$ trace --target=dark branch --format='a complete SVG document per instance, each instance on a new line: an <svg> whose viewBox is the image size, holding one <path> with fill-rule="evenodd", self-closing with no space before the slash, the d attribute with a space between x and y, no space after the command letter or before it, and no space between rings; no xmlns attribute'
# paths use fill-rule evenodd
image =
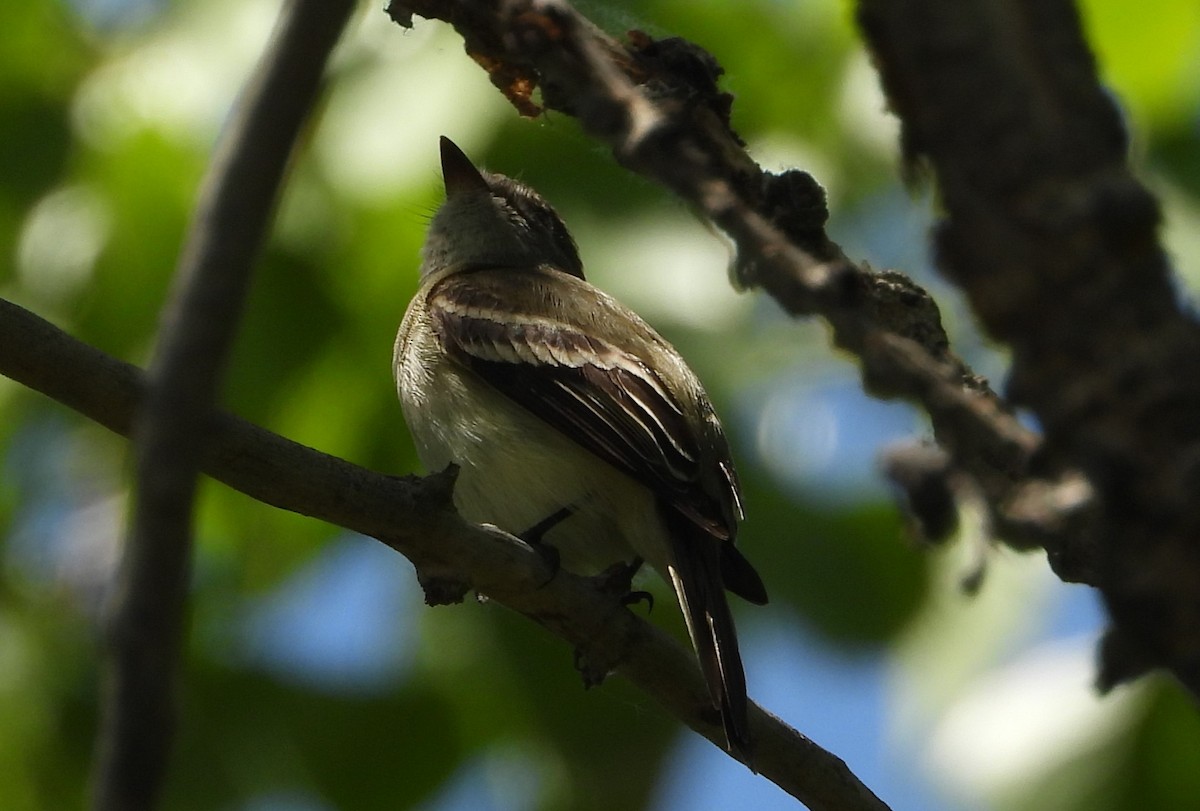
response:
<svg viewBox="0 0 1200 811"><path fill-rule="evenodd" d="M892 105L903 121L906 154L926 160L935 173L947 215L936 231L939 265L963 288L988 331L1012 347L1011 395L1038 415L1047 437L1038 463L1050 470L1081 469L1096 492L1086 555L1116 624L1104 651L1103 681L1110 683L1165 665L1200 697L1200 457L1200 325L1180 306L1156 232L1160 214L1154 197L1131 175L1126 162L1127 134L1112 96L1100 86L1074 5L1067 0L860 0L859 18L876 56ZM1025 503L1031 516L1041 508L1035 498ZM1070 479L1059 496L1070 500Z"/></svg>
<svg viewBox="0 0 1200 811"><path fill-rule="evenodd" d="M205 445L200 465L207 474L267 504L324 520L381 540L412 561L429 598L440 592L439 602L457 599L472 588L536 621L587 655L589 662L609 664L694 730L723 747L724 736L691 653L671 637L627 610L615 597L592 581L561 570L552 575L542 557L514 538L466 523L455 514L450 498L453 476L440 475L426 478L384 476L300 445L227 414L212 414L205 420ZM119 434L129 436L146 388L142 372L74 339L29 312L0 299L0 372L62 403ZM840 760L756 705L751 705L750 727L757 743L755 766L759 772L815 811L886 811L887 806L871 793Z"/></svg>
<svg viewBox="0 0 1200 811"><path fill-rule="evenodd" d="M808 174L793 170L778 176L765 172L748 156L730 124L732 98L717 89L722 70L713 57L697 46L679 39L656 40L632 31L627 45L608 37L561 0L397 0L389 10L396 22L410 24L413 13L450 22L463 37L468 52L523 113L538 112L529 95L539 86L546 107L577 116L587 132L608 144L619 162L675 191L731 236L737 246L739 282L762 287L795 316L820 314L832 325L835 343L860 358L866 388L877 396L909 398L920 403L930 416L937 441L951 454L951 469L974 479L992 514L990 523L1003 540L1019 548L1046 546L1059 575L1081 581L1093 570L1081 558L1089 539L1078 536L1090 523L1053 514L1054 497L1039 498L1078 473L1054 470L1036 476L1032 464L1041 440L1021 425L1001 399L950 350L936 304L926 292L897 271L876 272L848 260L823 231L827 213L822 190ZM1031 494L1047 509L1019 512L1016 506L1029 503ZM1088 503L1074 503L1072 515L1089 512Z"/></svg>
<svg viewBox="0 0 1200 811"><path fill-rule="evenodd" d="M634 31L625 45L606 36L560 0L406 0L403 11L448 21L463 35L467 50L523 112L530 112L532 90L539 86L546 106L578 117L586 131L610 145L618 161L674 190L727 232L738 245L741 282L762 286L792 314L821 314L832 326L837 344L860 356L867 388L880 395L912 397L929 412L937 440L951 455L946 473L970 475L989 509L990 525L1016 547L1044 546L1059 576L1101 586L1117 624L1105 652L1104 683L1135 675L1154 663L1169 668L1200 695L1200 468L1200 327L1179 308L1156 233L1158 205L1125 166L1126 134L1113 100L1101 87L1070 0L861 0L859 18L875 51L892 104L904 123L904 154L931 162L950 215L936 235L940 264L967 292L988 330L1014 347L1012 394L1037 413L1047 432L1045 443L1018 424L1006 405L949 350L934 305L926 293L898 274L877 274L850 262L824 234L825 207L813 180L799 171L773 177L751 162L730 124L731 99L716 88L721 68L705 50L679 39L656 41Z"/></svg>
<svg viewBox="0 0 1200 811"><path fill-rule="evenodd" d="M205 182L164 317L163 330L148 379L146 406L135 429L135 506L109 624L110 656L105 679L93 807L110 811L153 808L165 774L174 721L173 695L190 567L192 509L198 468L207 438L204 432L240 315L251 268L265 233L289 156L317 92L325 61L355 4L348 1L295 0L286 7L271 44L223 136Z"/></svg>

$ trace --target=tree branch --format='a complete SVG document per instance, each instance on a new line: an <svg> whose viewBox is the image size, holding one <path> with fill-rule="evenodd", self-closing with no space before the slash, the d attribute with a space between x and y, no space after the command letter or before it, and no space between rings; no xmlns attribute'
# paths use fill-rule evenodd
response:
<svg viewBox="0 0 1200 811"><path fill-rule="evenodd" d="M1127 132L1112 95L1101 87L1073 3L1061 0L859 0L859 19L877 58L890 101L904 123L903 141L908 157L927 159L936 175L947 216L935 231L939 265L963 288L988 331L1012 347L1011 395L1036 413L1047 435L1040 462L1049 468L1079 467L1095 487L1097 508L1091 524L1093 568L1115 624L1103 649L1101 684L1112 684L1160 665L1168 668L1200 697L1200 448L1200 324L1181 307L1157 236L1158 204L1126 166Z"/></svg>
<svg viewBox="0 0 1200 811"><path fill-rule="evenodd" d="M656 41L634 31L625 45L606 36L561 0L397 0L389 12L403 25L414 13L448 21L463 35L467 50L522 112L531 113L531 91L540 86L545 106L578 117L585 130L611 147L618 162L673 189L729 234L738 246L740 281L761 286L794 315L820 314L831 324L837 344L859 356L868 391L920 401L951 461L945 470L966 472L983 495L1000 538L1020 548L1042 545L1060 578L1100 585L1116 623L1103 650L1102 686L1165 665L1200 696L1200 461L1200 326L1180 309L1156 235L1158 205L1125 167L1126 136L1116 106L1100 85L1070 0L904 0L860 0L860 20L881 65L885 86L904 124L905 154L927 157L936 171L950 217L938 231L939 262L966 290L987 328L1014 347L1013 398L1034 408L1047 430L1047 442L1020 426L1006 405L950 351L929 295L899 275L853 265L823 231L827 213L820 188L804 173L765 174L747 155L728 122L732 100L716 88L721 68L706 51L679 39Z"/></svg>
<svg viewBox="0 0 1200 811"><path fill-rule="evenodd" d="M523 115L541 112L530 94L540 86L545 107L578 117L586 132L609 145L619 163L671 189L727 233L737 245L738 282L761 287L794 316L821 314L832 327L835 344L859 357L866 389L880 397L904 397L918 402L929 413L937 442L950 453L945 475L967 476L984 496L998 539L1021 549L1045 547L1052 565L1063 579L1087 582L1093 575L1090 553L1090 491L1075 469L1035 471L1032 462L1042 442L1019 423L1004 402L950 350L936 304L926 292L898 271L879 272L851 262L823 230L828 215L822 188L806 173L794 169L779 175L764 172L750 157L730 124L732 97L719 91L717 81L723 71L711 54L679 38L655 41L641 32L630 32L628 45L613 40L561 0L395 0L387 11L399 25L412 25L412 14L447 21L463 36L466 49ZM893 460L898 484L917 479L902 469L908 459ZM1063 499L1059 493L1069 484L1075 499Z"/></svg>
<svg viewBox="0 0 1200 811"><path fill-rule="evenodd" d="M199 464L207 474L264 503L333 523L378 539L412 560L429 599L442 602L457 600L471 588L526 616L576 647L592 665L614 668L688 726L720 746L725 738L691 653L669 635L636 616L589 579L564 571L550 572L541 556L513 537L467 523L457 516L450 501L454 476L443 474L425 478L384 476L298 444L227 414L209 414L204 427L206 442ZM0 373L41 392L123 436L128 436L147 393L142 372L74 339L28 311L0 299ZM854 776L844 762L752 703L749 722L756 741L755 769L815 811L886 811L887 806Z"/></svg>
<svg viewBox="0 0 1200 811"><path fill-rule="evenodd" d="M192 512L198 467L207 437L204 431L238 322L252 266L269 222L288 158L319 87L324 64L355 4L349 1L295 0L286 6L270 46L225 131L204 184L163 320L162 334L148 378L144 408L135 429L135 500L108 628L110 656L105 675L93 807L107 811L153 808L164 778L174 723L173 694L190 568Z"/></svg>

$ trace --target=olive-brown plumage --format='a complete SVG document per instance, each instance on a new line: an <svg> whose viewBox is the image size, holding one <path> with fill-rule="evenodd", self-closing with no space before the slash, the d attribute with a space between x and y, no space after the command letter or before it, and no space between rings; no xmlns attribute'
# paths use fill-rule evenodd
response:
<svg viewBox="0 0 1200 811"><path fill-rule="evenodd" d="M532 190L504 176L479 172L455 145L442 138L442 163L448 198L433 219L423 252L420 288L410 304L396 341L394 369L401 402L424 465L435 471L452 462L461 467L454 500L463 516L519 534L567 508L571 514L543 538L559 550L563 567L588 575L617 562L643 558L674 587L715 708L719 709L729 748L750 762L746 686L726 589L760 605L767 600L761 579L733 544L742 515L738 482L723 431L702 386L675 349L632 311L586 281L573 239L551 207Z"/></svg>

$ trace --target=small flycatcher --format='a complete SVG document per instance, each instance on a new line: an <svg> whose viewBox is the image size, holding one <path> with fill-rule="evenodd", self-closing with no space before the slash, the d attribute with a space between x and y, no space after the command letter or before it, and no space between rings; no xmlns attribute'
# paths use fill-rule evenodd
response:
<svg viewBox="0 0 1200 811"><path fill-rule="evenodd" d="M761 578L733 544L742 515L738 482L722 428L703 387L675 349L632 311L586 281L574 241L556 212L533 190L505 176L478 171L456 145L442 137L440 153L447 200L433 217L422 253L419 289L409 306L395 344L394 373L404 413L424 466L435 472L454 462L460 469L453 500L463 517L554 546L564 569L592 575L616 563L646 561L673 586L715 708L719 710L729 748L749 764L751 752L745 679L726 589L758 605L768 600Z"/></svg>

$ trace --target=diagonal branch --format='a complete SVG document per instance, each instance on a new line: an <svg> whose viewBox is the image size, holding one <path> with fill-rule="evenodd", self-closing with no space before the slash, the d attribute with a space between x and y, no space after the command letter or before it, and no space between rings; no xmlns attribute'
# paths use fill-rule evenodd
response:
<svg viewBox="0 0 1200 811"><path fill-rule="evenodd" d="M998 537L1018 548L1044 547L1062 578L1087 581L1092 575L1089 547L1090 490L1071 469L1034 472L1032 463L1041 443L1038 436L1020 424L1004 402L950 350L936 304L926 292L897 271L876 272L850 261L823 230L828 215L822 190L809 174L796 170L777 175L765 172L748 155L730 124L732 97L719 91L720 65L700 47L677 38L656 41L641 32L630 32L627 45L610 38L562 0L396 0L387 11L400 25L411 25L412 14L447 21L463 36L467 50L522 114L538 114L531 92L540 87L545 107L578 117L585 131L610 146L619 163L671 189L728 234L737 246L737 282L763 288L794 316L820 314L832 327L835 344L859 357L866 389L881 397L905 397L920 403L930 416L936 439L949 454L948 472L962 472L984 493ZM1073 499L1064 499L1059 492L1069 484Z"/></svg>
<svg viewBox="0 0 1200 811"><path fill-rule="evenodd" d="M1101 683L1112 684L1158 665L1168 668L1200 697L1200 500L1200 321L1182 304L1156 233L1160 218L1158 203L1127 166L1128 134L1113 95L1101 86L1074 2L1063 0L859 0L858 19L873 50L892 105L902 119L907 158L925 160L936 175L946 214L935 233L939 265L964 291L988 331L1012 347L1011 395L1037 415L1047 435L1040 462L1052 466L1077 465L1096 491L1092 567L1115 623L1103 651Z"/></svg>
<svg viewBox="0 0 1200 811"><path fill-rule="evenodd" d="M94 808L110 811L153 808L166 771L174 719L173 694L190 567L192 514L198 467L207 437L203 430L214 401L239 318L252 266L268 224L289 156L318 91L324 63L355 5L349 1L295 0L286 6L270 46L225 131L203 187L188 238L181 255L174 288L163 317L162 334L148 378L145 407L134 430L136 495L108 628L110 656L106 670L95 779Z"/></svg>
<svg viewBox="0 0 1200 811"><path fill-rule="evenodd" d="M265 503L323 520L379 539L412 561L428 597L450 602L472 588L535 621L585 654L590 663L611 666L684 723L720 746L724 736L692 655L673 638L635 615L590 580L564 571L549 573L542 557L510 536L468 524L455 514L451 500L452 476L394 477L376 473L298 444L227 414L211 414L205 421L206 444L200 463L205 473ZM147 395L143 372L74 339L28 311L0 299L0 373L61 402L122 436L128 436ZM888 807L854 776L844 762L754 704L749 717L756 744L756 770L815 811L886 811Z"/></svg>

